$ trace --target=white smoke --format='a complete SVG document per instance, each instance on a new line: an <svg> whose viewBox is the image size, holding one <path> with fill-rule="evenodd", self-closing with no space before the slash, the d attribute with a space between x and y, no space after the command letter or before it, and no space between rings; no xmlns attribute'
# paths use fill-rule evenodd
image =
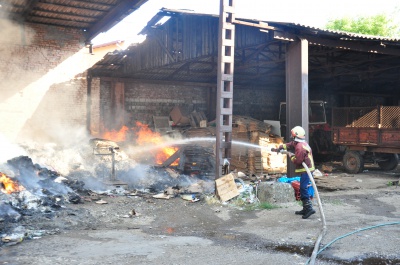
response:
<svg viewBox="0 0 400 265"><path fill-rule="evenodd" d="M0 155L0 164L2 164L6 162L8 160L15 157L23 155L26 155L26 151L18 145L12 143L5 137L0 133L0 144L1 148Z"/></svg>

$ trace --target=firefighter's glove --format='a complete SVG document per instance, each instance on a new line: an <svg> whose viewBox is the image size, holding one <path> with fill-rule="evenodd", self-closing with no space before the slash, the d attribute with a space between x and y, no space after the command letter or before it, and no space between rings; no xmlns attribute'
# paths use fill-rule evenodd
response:
<svg viewBox="0 0 400 265"><path fill-rule="evenodd" d="M295 156L295 154L290 152L287 152L287 156L288 154L289 158L293 158L291 157Z"/></svg>

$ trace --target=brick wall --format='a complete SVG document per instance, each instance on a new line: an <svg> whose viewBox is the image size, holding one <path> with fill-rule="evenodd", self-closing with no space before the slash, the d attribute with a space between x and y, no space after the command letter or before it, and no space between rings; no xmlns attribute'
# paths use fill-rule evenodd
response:
<svg viewBox="0 0 400 265"><path fill-rule="evenodd" d="M100 135L101 130L100 126L101 122L101 116L100 112L101 110L100 105L101 107L100 88L100 78L92 78L91 89L91 108L90 119L91 123L90 128L90 133L92 136L99 137Z"/></svg>
<svg viewBox="0 0 400 265"><path fill-rule="evenodd" d="M248 116L260 120L279 120L279 110L280 102L285 100L285 88L280 91L276 90L246 89L235 88L233 98L233 114L235 115Z"/></svg>
<svg viewBox="0 0 400 265"><path fill-rule="evenodd" d="M177 105L191 113L193 110L202 111L207 115L212 112L208 108L208 104L207 100L209 88L192 85L187 86L179 85L143 83L131 83L127 82L125 85L125 103L124 124L130 127L134 127L137 120L153 127L153 116L168 116L172 109ZM234 115L248 116L256 119L263 120L267 119L274 120L278 120L279 108L279 103L284 100L284 91L270 90L252 90L235 88L234 93L233 107ZM113 85L111 81L102 81L100 87L101 93L101 122L106 130L119 130L121 125L116 125L113 108L112 97Z"/></svg>
<svg viewBox="0 0 400 265"><path fill-rule="evenodd" d="M10 32L10 38L1 38L0 43L0 91L1 95L0 116L2 123L0 127L0 133L12 141L40 140L51 141L66 139L63 133L76 129L81 130L86 127L86 70L103 56L99 54L95 56L89 54L88 49L84 47L84 35L80 30L35 24L14 24L9 22L5 24L13 30L0 29L0 33Z"/></svg>
<svg viewBox="0 0 400 265"><path fill-rule="evenodd" d="M174 106L178 105L187 109L189 113L195 110L207 113L207 88L203 87L174 85L169 85L146 83L133 83L125 82L125 111L124 115L125 125L130 127L134 127L136 121L153 126L153 116L168 116ZM108 81L101 81L101 118L107 130L118 130L121 128L114 128L112 112L111 91L112 83Z"/></svg>

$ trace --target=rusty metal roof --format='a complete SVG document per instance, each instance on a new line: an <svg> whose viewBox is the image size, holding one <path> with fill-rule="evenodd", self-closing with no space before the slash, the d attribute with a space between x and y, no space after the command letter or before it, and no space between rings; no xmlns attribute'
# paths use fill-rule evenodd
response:
<svg viewBox="0 0 400 265"><path fill-rule="evenodd" d="M87 32L87 40L89 41L102 32L107 31L128 15L137 9L148 0L83 0L85 1L77 0L0 0L0 18L8 18L16 20L22 20L28 22L67 27L77 28Z"/></svg>

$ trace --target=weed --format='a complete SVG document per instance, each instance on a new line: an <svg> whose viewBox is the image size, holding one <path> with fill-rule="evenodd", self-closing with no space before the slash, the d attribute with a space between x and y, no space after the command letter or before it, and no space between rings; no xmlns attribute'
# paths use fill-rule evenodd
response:
<svg viewBox="0 0 400 265"><path fill-rule="evenodd" d="M265 209L269 210L279 208L281 208L277 205L276 205L266 202L262 202L264 203L261 203L258 205L260 209Z"/></svg>
<svg viewBox="0 0 400 265"><path fill-rule="evenodd" d="M261 202L263 203L257 203L244 205L243 208L243 209L247 211L260 210L270 210L278 208L280 208L280 206L276 205L266 202Z"/></svg>
<svg viewBox="0 0 400 265"><path fill-rule="evenodd" d="M336 200L332 200L331 203L331 204L336 205L343 205L343 202L341 200L335 199Z"/></svg>

